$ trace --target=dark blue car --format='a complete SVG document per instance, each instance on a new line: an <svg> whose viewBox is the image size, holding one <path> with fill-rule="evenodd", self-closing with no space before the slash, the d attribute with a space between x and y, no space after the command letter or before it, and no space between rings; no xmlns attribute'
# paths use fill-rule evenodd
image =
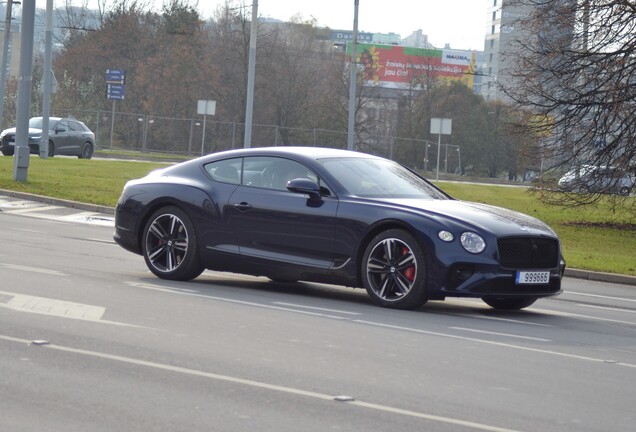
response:
<svg viewBox="0 0 636 432"><path fill-rule="evenodd" d="M125 249L144 256L148 268L161 279L191 280L207 269L265 276L276 281L311 281L365 288L373 301L381 306L405 309L421 307L427 300L441 300L447 297L477 297L498 309L519 309L529 306L539 298L559 294L565 265L557 235L546 224L532 217L502 208L456 200L415 173L389 160L361 153L322 148L278 147L236 150L209 155L153 172L144 178L127 182L117 206L115 241Z"/></svg>

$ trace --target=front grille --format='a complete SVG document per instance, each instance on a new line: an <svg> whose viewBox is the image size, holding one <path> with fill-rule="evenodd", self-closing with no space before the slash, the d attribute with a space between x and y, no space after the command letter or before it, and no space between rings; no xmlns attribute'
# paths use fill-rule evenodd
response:
<svg viewBox="0 0 636 432"><path fill-rule="evenodd" d="M556 268L559 263L559 250L558 241L553 239L526 237L521 237L517 238L504 238L498 240L498 248L500 265L504 268L515 269L547 269Z"/></svg>

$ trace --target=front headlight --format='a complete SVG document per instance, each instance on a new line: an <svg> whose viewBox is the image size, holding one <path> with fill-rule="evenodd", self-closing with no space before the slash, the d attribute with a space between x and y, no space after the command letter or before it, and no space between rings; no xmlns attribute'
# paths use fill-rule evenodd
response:
<svg viewBox="0 0 636 432"><path fill-rule="evenodd" d="M476 254L483 252L486 246L485 240L479 235L473 232L464 232L461 236L460 240L462 245L467 251L471 253Z"/></svg>

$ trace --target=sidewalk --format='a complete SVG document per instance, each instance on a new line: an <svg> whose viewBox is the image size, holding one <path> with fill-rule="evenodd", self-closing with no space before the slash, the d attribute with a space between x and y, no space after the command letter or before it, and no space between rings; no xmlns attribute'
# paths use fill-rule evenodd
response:
<svg viewBox="0 0 636 432"><path fill-rule="evenodd" d="M0 195L26 200L36 201L59 206L73 208L86 211L90 211L114 216L114 208L110 207L65 200L38 195L7 190L0 189ZM566 268L564 276L568 277L601 282L629 285L636 287L636 276L632 276L575 269L570 268Z"/></svg>

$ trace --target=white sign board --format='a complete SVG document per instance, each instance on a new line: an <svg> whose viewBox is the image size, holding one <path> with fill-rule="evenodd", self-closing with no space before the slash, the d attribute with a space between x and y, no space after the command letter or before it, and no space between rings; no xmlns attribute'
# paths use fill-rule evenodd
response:
<svg viewBox="0 0 636 432"><path fill-rule="evenodd" d="M433 134L439 134L450 135L452 128L452 119L446 118L431 118L431 122L430 133Z"/></svg>
<svg viewBox="0 0 636 432"><path fill-rule="evenodd" d="M198 100L198 103L197 114L202 115L215 115L216 103L216 101L212 100Z"/></svg>

